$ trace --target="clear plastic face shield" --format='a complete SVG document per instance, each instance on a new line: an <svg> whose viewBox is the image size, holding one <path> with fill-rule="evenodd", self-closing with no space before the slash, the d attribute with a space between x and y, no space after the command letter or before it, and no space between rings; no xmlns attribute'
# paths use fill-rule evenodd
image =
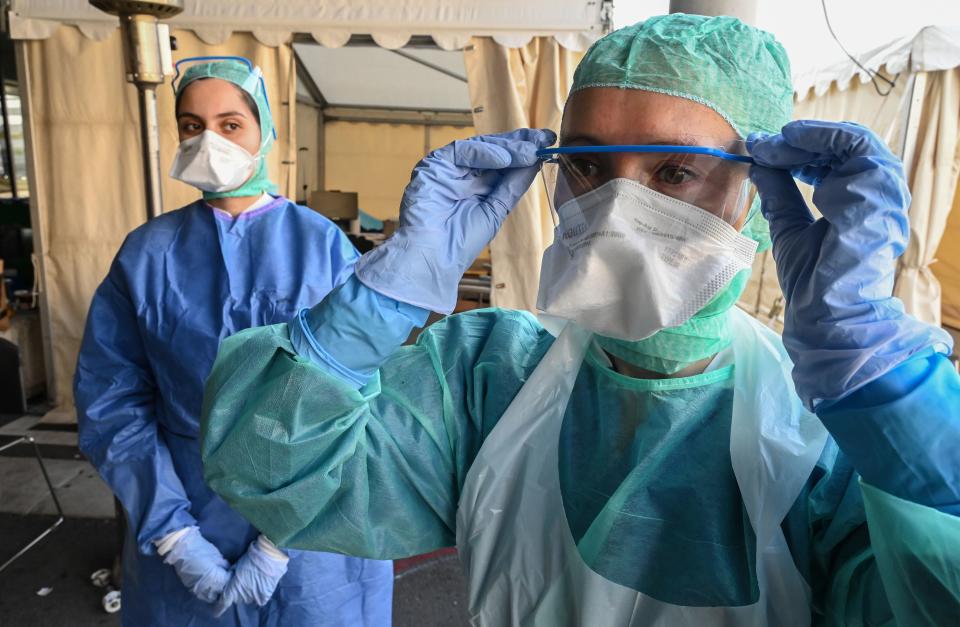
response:
<svg viewBox="0 0 960 627"><path fill-rule="evenodd" d="M749 178L749 168L752 163L742 140L722 141L707 137L687 135L678 137L669 144L581 146L568 146L543 149L536 153L545 159L542 174L555 225L564 214L579 208L581 201L603 185L618 179L632 181L660 194L692 206L690 211L703 210L739 229L757 192Z"/></svg>

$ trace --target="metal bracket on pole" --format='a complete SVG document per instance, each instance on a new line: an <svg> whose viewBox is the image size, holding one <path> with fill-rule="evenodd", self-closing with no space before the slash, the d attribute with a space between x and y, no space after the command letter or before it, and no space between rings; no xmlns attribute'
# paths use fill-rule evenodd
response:
<svg viewBox="0 0 960 627"><path fill-rule="evenodd" d="M614 21L613 17L614 13L614 0L602 0L600 11L601 11L601 29L603 36L614 31Z"/></svg>

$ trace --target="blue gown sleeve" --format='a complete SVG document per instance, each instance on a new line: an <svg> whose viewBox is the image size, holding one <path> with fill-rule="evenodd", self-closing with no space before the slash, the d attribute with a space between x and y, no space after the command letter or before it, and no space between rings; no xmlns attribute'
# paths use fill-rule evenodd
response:
<svg viewBox="0 0 960 627"><path fill-rule="evenodd" d="M346 383L358 388L368 383L380 366L406 341L414 327L422 327L428 318L429 311L397 301L368 288L352 275L346 282L315 307L302 310L290 324L290 341L296 353L339 377Z"/></svg>
<svg viewBox="0 0 960 627"><path fill-rule="evenodd" d="M300 322L243 331L223 343L206 387L202 426L202 449L207 483L264 534L282 546L390 560L455 544L455 516L461 485L478 450L552 340L530 314L490 309L448 317L423 332L415 345L395 349L406 335L368 316L404 315L395 310L368 312L353 301L371 296L351 289L351 281L330 293L315 313L314 328L327 339L323 349L356 372L381 359L385 360L366 382L348 380L315 354L299 354L291 341ZM319 321L335 326L338 320L351 320L361 326L346 325L336 342ZM366 339L359 341L352 334L363 331Z"/></svg>
<svg viewBox="0 0 960 627"><path fill-rule="evenodd" d="M336 243L336 250L331 252L331 264L333 269L333 273L331 287L335 287L343 284L354 275L354 268L361 255L344 232L331 223L330 228L335 235Z"/></svg>
<svg viewBox="0 0 960 627"><path fill-rule="evenodd" d="M115 260L108 275L96 292L89 311L74 381L75 400L78 414L79 446L123 505L140 551L145 554L155 553L154 541L173 531L196 524L185 490L176 472L167 446L159 433L155 409L156 385L140 336L137 318L121 265Z"/></svg>
<svg viewBox="0 0 960 627"><path fill-rule="evenodd" d="M960 516L960 376L944 354L929 350L915 356L882 377L818 413L833 437L867 483L895 497Z"/></svg>
<svg viewBox="0 0 960 627"><path fill-rule="evenodd" d="M943 355L927 350L848 397L818 412L834 439L830 440L810 483L784 525L797 563L814 590L815 610L824 625L946 625L960 617L960 517L956 516L960 473L960 429L960 377Z"/></svg>

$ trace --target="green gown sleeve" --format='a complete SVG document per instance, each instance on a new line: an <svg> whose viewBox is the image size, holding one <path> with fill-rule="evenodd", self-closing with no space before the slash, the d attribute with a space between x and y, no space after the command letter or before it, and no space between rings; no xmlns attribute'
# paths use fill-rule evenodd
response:
<svg viewBox="0 0 960 627"><path fill-rule="evenodd" d="M923 505L900 499L859 480L855 476L846 489L840 489L840 481L825 479L819 489L826 493L813 497L809 504L812 569L799 563L814 591L814 625L834 627L874 626L931 627L960 624L960 518ZM834 500L835 512L825 516L830 498ZM800 563L803 558L791 541L795 557ZM840 460L837 465L849 469L847 462ZM846 470L834 470L842 475Z"/></svg>
<svg viewBox="0 0 960 627"><path fill-rule="evenodd" d="M814 590L814 610L820 624L835 626L868 625L960 625L960 518L957 505L960 471L960 416L957 401L960 396L960 381L952 365L940 355L920 355L915 364L888 375L881 387L874 386L822 413L821 417L835 439L830 439L809 485L784 524L797 564Z"/></svg>
<svg viewBox="0 0 960 627"><path fill-rule="evenodd" d="M416 344L396 351L368 384L357 390L307 359L297 356L290 343L287 324L247 330L224 341L208 382L205 396L202 446L207 483L233 507L273 541L284 547L332 552L388 560L422 553L455 544L455 516L460 490L468 470L481 445L552 341L532 315L515 311L487 310L448 317L422 333Z"/></svg>
<svg viewBox="0 0 960 627"><path fill-rule="evenodd" d="M828 439L821 457L808 482L783 524L783 529L796 564L812 590L812 604L813 624L819 627L840 627L894 625L892 612L878 570L866 522L866 515L858 475L850 461L841 451L833 439Z"/></svg>
<svg viewBox="0 0 960 627"><path fill-rule="evenodd" d="M960 518L923 505L904 500L861 482L872 544L876 559L876 566L898 625L926 626L960 625Z"/></svg>

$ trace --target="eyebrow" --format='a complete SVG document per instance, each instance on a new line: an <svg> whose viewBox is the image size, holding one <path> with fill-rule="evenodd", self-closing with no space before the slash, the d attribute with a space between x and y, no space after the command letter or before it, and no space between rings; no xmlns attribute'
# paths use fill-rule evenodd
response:
<svg viewBox="0 0 960 627"><path fill-rule="evenodd" d="M240 111L230 111L226 112L220 113L213 117L220 119L234 116L246 118L249 117ZM181 112L177 115L177 119L184 117L190 117L201 120L203 119L198 115L190 112Z"/></svg>

